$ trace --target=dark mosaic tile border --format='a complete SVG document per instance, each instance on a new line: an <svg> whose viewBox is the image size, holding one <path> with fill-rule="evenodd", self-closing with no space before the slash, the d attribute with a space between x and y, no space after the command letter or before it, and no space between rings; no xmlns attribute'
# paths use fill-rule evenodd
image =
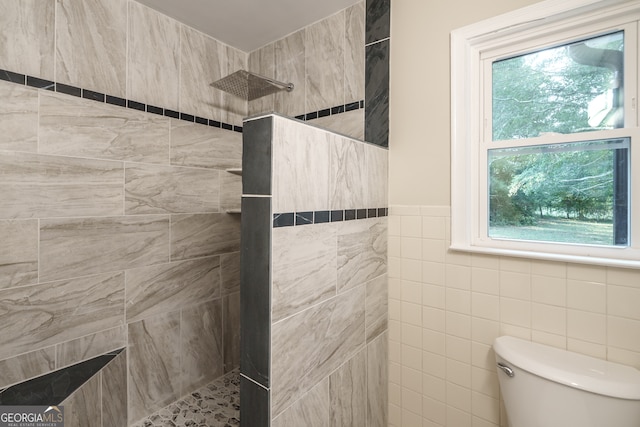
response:
<svg viewBox="0 0 640 427"><path fill-rule="evenodd" d="M105 94L78 87L55 82L5 70L0 69L0 80L6 81L45 90L52 91L94 101L132 109L139 111L182 120L241 133L243 129L242 126L238 126L177 111L139 102L134 100L126 99Z"/></svg>
<svg viewBox="0 0 640 427"><path fill-rule="evenodd" d="M295 119L306 121L329 116L334 115L341 114L347 112L365 108L365 101L363 100L347 103L349 104L340 105L325 109L304 114L296 116L295 115Z"/></svg>
<svg viewBox="0 0 640 427"><path fill-rule="evenodd" d="M242 133L243 127L165 108L143 103L137 101L113 96L70 85L60 83L6 70L0 69L0 80L51 91L94 101L132 109L139 111L182 120L189 122ZM365 101L361 100L350 103L300 115L294 118L305 121L365 108Z"/></svg>
<svg viewBox="0 0 640 427"><path fill-rule="evenodd" d="M362 208L357 209L314 211L279 213L273 213L273 228L296 226L355 220L371 218L384 217L388 216L388 208Z"/></svg>
<svg viewBox="0 0 640 427"><path fill-rule="evenodd" d="M98 372L119 354L124 349L119 349L76 364L26 381L12 386L0 391L0 405L36 405L41 406L58 405Z"/></svg>

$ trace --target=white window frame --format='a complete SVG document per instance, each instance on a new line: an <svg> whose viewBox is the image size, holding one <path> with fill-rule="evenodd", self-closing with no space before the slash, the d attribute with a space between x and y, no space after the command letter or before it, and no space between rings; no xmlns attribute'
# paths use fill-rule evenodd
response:
<svg viewBox="0 0 640 427"><path fill-rule="evenodd" d="M633 27L631 41L628 36L629 32L625 30L625 128L568 135L549 135L536 138L536 143L542 144L623 137L631 137L630 153L629 246L619 247L492 239L487 236L487 216L486 207L487 181L486 148L482 147L488 134L484 115L491 106L483 96L486 58L502 51L506 55L530 51L575 40L622 27L619 23L640 20L640 2L625 0L548 0L453 31L451 35L451 206L451 249L492 254L623 267L640 268L640 135L638 110L636 106L638 93L638 59L640 47L640 29ZM500 148L494 143L490 148Z"/></svg>

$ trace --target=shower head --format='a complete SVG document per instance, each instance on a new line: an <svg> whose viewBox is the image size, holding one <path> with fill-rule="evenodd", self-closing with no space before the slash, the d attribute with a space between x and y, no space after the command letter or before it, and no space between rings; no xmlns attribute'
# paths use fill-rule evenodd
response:
<svg viewBox="0 0 640 427"><path fill-rule="evenodd" d="M283 90L291 91L294 87L293 83L284 83L243 70L239 70L221 79L211 83L211 86L232 94L245 100L250 101Z"/></svg>

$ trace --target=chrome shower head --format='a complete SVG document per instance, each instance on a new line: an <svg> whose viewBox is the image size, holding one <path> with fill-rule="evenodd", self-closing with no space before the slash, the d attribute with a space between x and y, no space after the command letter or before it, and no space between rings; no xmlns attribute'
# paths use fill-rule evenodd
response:
<svg viewBox="0 0 640 427"><path fill-rule="evenodd" d="M234 95L245 100L250 101L283 90L291 91L294 87L293 83L284 83L253 73L243 70L239 70L215 82L211 83L211 86Z"/></svg>

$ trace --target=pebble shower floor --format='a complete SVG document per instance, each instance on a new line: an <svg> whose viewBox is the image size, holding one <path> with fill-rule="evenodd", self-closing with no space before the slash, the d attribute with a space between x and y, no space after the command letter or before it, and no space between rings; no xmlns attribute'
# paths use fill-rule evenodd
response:
<svg viewBox="0 0 640 427"><path fill-rule="evenodd" d="M239 426L240 395L239 390L240 379L238 370L234 370L226 375L208 384L131 426L132 427L230 427Z"/></svg>

